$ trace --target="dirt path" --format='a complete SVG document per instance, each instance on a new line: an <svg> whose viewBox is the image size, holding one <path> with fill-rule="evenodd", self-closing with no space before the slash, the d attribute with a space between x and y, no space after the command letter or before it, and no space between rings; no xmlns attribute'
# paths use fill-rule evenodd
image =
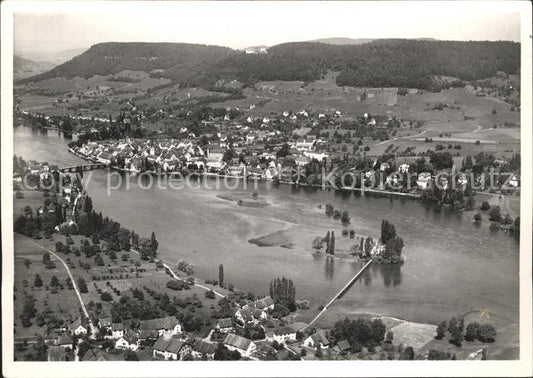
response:
<svg viewBox="0 0 533 378"><path fill-rule="evenodd" d="M154 260L157 262L161 262L164 267L169 271L174 279L182 281L182 280L173 270L168 264L163 261L159 259ZM213 289L197 283L195 281L194 285L206 291L210 291L212 290L215 295L221 298L225 298L226 297L222 294L214 290ZM140 252L136 250L130 249L130 251L136 253L140 255Z"/></svg>
<svg viewBox="0 0 533 378"><path fill-rule="evenodd" d="M61 262L65 268L72 282L72 284L78 298L84 314L88 320L92 333L92 337L96 337L97 329L92 322L84 303L80 292L69 267L63 259L55 253L36 242L32 240L35 245L51 254Z"/></svg>

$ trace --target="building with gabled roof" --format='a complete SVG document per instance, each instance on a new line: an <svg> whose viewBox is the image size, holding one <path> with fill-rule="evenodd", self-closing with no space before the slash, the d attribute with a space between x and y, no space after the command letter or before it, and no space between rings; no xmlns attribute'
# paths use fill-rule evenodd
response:
<svg viewBox="0 0 533 378"><path fill-rule="evenodd" d="M145 331L157 331L159 336L166 334L171 335L175 335L181 333L182 329L181 325L177 319L173 315L168 317L160 318L148 320L144 320L140 321L139 329Z"/></svg>
<svg viewBox="0 0 533 378"><path fill-rule="evenodd" d="M243 357L248 357L253 354L256 349L256 344L252 341L243 337L233 334L228 334L224 341L224 345L230 350L234 351L238 351Z"/></svg>
<svg viewBox="0 0 533 378"><path fill-rule="evenodd" d="M119 338L115 343L115 348L120 349L136 351L138 350L140 345L140 341L139 337L131 332L127 332L127 333Z"/></svg>
<svg viewBox="0 0 533 378"><path fill-rule="evenodd" d="M84 334L82 335L86 335L88 331L88 328L83 324L82 319L81 317L77 319L70 325L70 329L72 333L78 336Z"/></svg>
<svg viewBox="0 0 533 378"><path fill-rule="evenodd" d="M220 332L225 333L232 332L234 328L233 326L233 322L231 318L222 318L224 319L220 319L217 321L216 330L217 328Z"/></svg>
<svg viewBox="0 0 533 378"><path fill-rule="evenodd" d="M213 359L216 348L216 344L209 343L204 341L200 339L197 339L193 344L191 353L193 357L197 358L201 358L204 356L208 359Z"/></svg>
<svg viewBox="0 0 533 378"><path fill-rule="evenodd" d="M323 330L318 330L317 332L311 335L304 340L303 345L307 347L314 348L320 346L321 349L325 349L329 347L330 344L328 339L325 334Z"/></svg>
<svg viewBox="0 0 533 378"><path fill-rule="evenodd" d="M154 343L153 350L153 356L163 358L169 360L177 360L181 359L184 355L189 354L191 350L190 346L186 344L186 342L173 335L174 336L167 335L163 335Z"/></svg>
<svg viewBox="0 0 533 378"><path fill-rule="evenodd" d="M267 335L267 340L272 341L276 341L279 343L284 343L290 341L295 341L296 339L296 332L293 328L288 326L284 326L276 329L272 332L272 334Z"/></svg>

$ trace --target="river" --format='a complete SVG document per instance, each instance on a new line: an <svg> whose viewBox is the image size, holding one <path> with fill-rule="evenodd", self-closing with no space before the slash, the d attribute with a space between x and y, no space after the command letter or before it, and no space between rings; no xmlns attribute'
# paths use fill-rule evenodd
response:
<svg viewBox="0 0 533 378"><path fill-rule="evenodd" d="M348 210L352 219L350 227L358 234L379 237L381 219L387 219L396 226L397 233L404 239L406 262L401 266L372 266L340 301L355 311L362 311L435 324L456 315L483 310L508 322L518 324L519 306L519 246L516 239L502 232L492 232L471 222L471 217L457 211L428 209L413 200L380 198L286 186L273 187L272 183L260 183L255 191L271 205L263 208L250 208L216 197L229 189L162 189L155 186L144 190L136 179L107 195L107 170L96 170L86 174L85 179L89 179L87 189L97 210L144 236L155 231L160 244L159 255L167 261L174 262L182 259L194 264L196 274L204 279L218 278L218 264L224 264L225 282L259 294L267 294L270 280L284 275L294 280L298 298L310 300L313 305L323 304L355 274L361 265L348 260L326 258L312 254L311 243L315 236L324 236L327 230L334 230L338 243L344 243L339 222L326 218L319 206L329 202L336 208ZM66 150L67 140L56 131L40 132L23 126L14 128L14 153L24 158L55 163L61 166L77 164L83 161ZM261 247L248 243L249 239L280 230L288 230L293 248ZM249 185L250 195L254 189Z"/></svg>

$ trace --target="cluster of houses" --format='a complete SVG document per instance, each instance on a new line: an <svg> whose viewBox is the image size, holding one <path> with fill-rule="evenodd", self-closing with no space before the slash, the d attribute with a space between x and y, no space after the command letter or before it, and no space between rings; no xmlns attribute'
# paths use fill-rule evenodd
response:
<svg viewBox="0 0 533 378"><path fill-rule="evenodd" d="M264 146L252 144L239 147L232 147L234 154L229 154L230 147L226 144L227 136L221 134L217 142L209 142L201 146L193 139L176 140L172 139L132 139L128 138L114 142L109 141L89 142L79 147L72 147L72 152L86 159L134 173L139 173L143 171L180 172L186 169L238 177L248 176L259 179L271 180L286 162L284 157L278 157L276 153L283 145L274 145L267 151ZM289 143L291 165L303 166L314 160L323 161L329 155L321 151L325 141L314 136L308 136Z"/></svg>
<svg viewBox="0 0 533 378"><path fill-rule="evenodd" d="M321 330L303 337L298 337L296 330L289 326L281 326L277 328L268 328L266 325L275 304L270 296L246 304L239 308L231 318L223 318L218 320L215 327L206 338L202 339L186 333L177 319L173 316L147 320L139 320L133 327L132 322L113 322L111 317L99 318L98 327L103 334L103 339L112 342L115 349L136 352L145 347L151 348L153 358L168 360L200 359L213 360L219 341L229 350L238 352L243 358L257 359L260 355L259 347L276 342L282 345L296 345L314 350L318 348L325 350L331 347L325 331ZM68 326L49 336L47 341L49 345L49 361L63 361L73 355L67 352L76 350L76 339L80 340L89 334L90 327L85 319L79 318ZM264 339L255 341L237 334L237 328L243 329L249 326L262 327L265 332ZM79 359L83 361L106 360L109 359L100 347L92 347ZM332 350L342 354L350 349L350 344L337 343ZM214 339L209 336L215 331L222 335L222 339Z"/></svg>

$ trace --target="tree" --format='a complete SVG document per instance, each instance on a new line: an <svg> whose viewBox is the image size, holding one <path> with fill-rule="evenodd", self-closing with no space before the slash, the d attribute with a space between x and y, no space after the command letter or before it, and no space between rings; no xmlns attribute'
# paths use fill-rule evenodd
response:
<svg viewBox="0 0 533 378"><path fill-rule="evenodd" d="M57 277L54 274L51 279L50 286L55 287L59 285L59 281Z"/></svg>
<svg viewBox="0 0 533 378"><path fill-rule="evenodd" d="M98 253L95 257L95 264L98 266L104 266L105 264L101 255L99 254Z"/></svg>
<svg viewBox="0 0 533 378"><path fill-rule="evenodd" d="M454 330L457 326L457 320L455 316L453 316L450 321L448 325L448 331L451 335L452 334Z"/></svg>
<svg viewBox="0 0 533 378"><path fill-rule="evenodd" d="M385 244L390 240L396 237L396 231L394 225L393 225L386 220L382 220L381 227L381 237L380 239L382 244Z"/></svg>
<svg viewBox="0 0 533 378"><path fill-rule="evenodd" d="M124 359L126 361L139 361L138 354L133 351L129 350L125 352Z"/></svg>
<svg viewBox="0 0 533 378"><path fill-rule="evenodd" d="M446 322L444 321L438 325L437 330L437 334L436 338L439 340L443 339L445 337L446 327Z"/></svg>
<svg viewBox="0 0 533 378"><path fill-rule="evenodd" d="M293 312L296 308L295 303L295 287L293 281L284 277L280 278L277 278L270 283L270 295L275 303L279 303L283 305Z"/></svg>
<svg viewBox="0 0 533 378"><path fill-rule="evenodd" d="M472 322L467 325L466 329L465 340L470 342L476 340L478 337L478 330L480 325L476 322Z"/></svg>
<svg viewBox="0 0 533 378"><path fill-rule="evenodd" d="M489 324L484 324L479 326L478 331L478 339L483 342L487 342L489 343L494 342L494 341L496 337L496 332L495 327Z"/></svg>
<svg viewBox="0 0 533 378"><path fill-rule="evenodd" d="M131 234L130 236L130 231L122 227L118 230L117 236L121 251L122 250L129 251L131 246L130 244L130 240Z"/></svg>
<svg viewBox="0 0 533 378"><path fill-rule="evenodd" d="M490 206L488 202L487 201L483 201L481 206L481 210L484 211L486 211L490 209Z"/></svg>
<svg viewBox="0 0 533 378"><path fill-rule="evenodd" d="M78 286L81 293L88 293L88 290L87 285L85 281L82 277L79 277L77 281Z"/></svg>
<svg viewBox="0 0 533 378"><path fill-rule="evenodd" d="M495 222L500 222L502 218L499 206L494 206L489 212L489 220Z"/></svg>
<svg viewBox="0 0 533 378"><path fill-rule="evenodd" d="M392 344L393 340L393 338L394 336L392 331L387 331L386 335L385 342L389 344Z"/></svg>
<svg viewBox="0 0 533 378"><path fill-rule="evenodd" d="M482 221L482 217L481 213L476 213L474 216L474 220L477 224L478 223Z"/></svg>
<svg viewBox="0 0 533 378"><path fill-rule="evenodd" d="M407 346L402 352L400 358L402 360L414 360L415 355L414 352L413 348L411 346Z"/></svg>
<svg viewBox="0 0 533 378"><path fill-rule="evenodd" d="M216 348L215 351L213 359L216 360L240 360L241 356L241 354L237 351L230 351L223 343L219 343Z"/></svg>
<svg viewBox="0 0 533 378"><path fill-rule="evenodd" d="M350 222L350 217L348 211L344 210L341 214L341 221L343 225L348 225Z"/></svg>
<svg viewBox="0 0 533 378"><path fill-rule="evenodd" d="M334 207L329 203L325 205L325 212L326 216L331 217L333 215Z"/></svg>
<svg viewBox="0 0 533 378"><path fill-rule="evenodd" d="M381 343L384 339L386 331L386 327L382 320L380 319L374 319L371 324L372 328L372 340L376 343Z"/></svg>
<svg viewBox="0 0 533 378"><path fill-rule="evenodd" d="M465 203L465 210L468 211L473 210L475 206L475 201L472 194L470 193L467 197L467 199Z"/></svg>
<svg viewBox="0 0 533 378"><path fill-rule="evenodd" d="M155 236L155 232L152 232L152 234L150 238L150 244L152 248L153 254L154 258L157 251L157 247L159 246L159 242L156 240Z"/></svg>
<svg viewBox="0 0 533 378"><path fill-rule="evenodd" d="M34 286L37 287L42 287L43 283L43 282L39 274L36 274L35 277L34 282Z"/></svg>
<svg viewBox="0 0 533 378"><path fill-rule="evenodd" d="M276 152L276 156L279 158L281 157L285 157L290 154L290 146L286 143L284 143L280 149Z"/></svg>
<svg viewBox="0 0 533 378"><path fill-rule="evenodd" d="M39 336L35 345L34 348L36 352L35 359L37 361L47 361L48 357L48 347L41 336Z"/></svg>
<svg viewBox="0 0 533 378"><path fill-rule="evenodd" d="M464 339L463 334L463 329L462 331L460 324L462 323L459 323L459 326L456 326L452 328L451 334L451 338L450 342L459 347L461 347L463 339Z"/></svg>
<svg viewBox="0 0 533 378"><path fill-rule="evenodd" d="M62 242L61 241L57 241L55 244L56 252L63 252L64 248L64 246Z"/></svg>
<svg viewBox="0 0 533 378"><path fill-rule="evenodd" d="M50 258L50 254L48 252L44 254L43 255L43 263L46 265L50 264L51 260Z"/></svg>
<svg viewBox="0 0 533 378"><path fill-rule="evenodd" d="M109 292L105 291L100 294L100 299L105 302L111 302L113 299L112 295Z"/></svg>
<svg viewBox="0 0 533 378"><path fill-rule="evenodd" d="M322 349L319 344L316 348L315 356L320 359L323 357L323 353Z"/></svg>
<svg viewBox="0 0 533 378"><path fill-rule="evenodd" d="M219 267L219 276L218 283L219 281L219 286L222 287L224 286L224 268L223 264L220 264Z"/></svg>
<svg viewBox="0 0 533 378"><path fill-rule="evenodd" d="M333 255L335 252L335 238L334 231L331 231L331 233L328 239L326 250L326 253L329 254Z"/></svg>
<svg viewBox="0 0 533 378"><path fill-rule="evenodd" d="M89 343L86 341L82 341L78 346L78 357L83 357L91 347Z"/></svg>

